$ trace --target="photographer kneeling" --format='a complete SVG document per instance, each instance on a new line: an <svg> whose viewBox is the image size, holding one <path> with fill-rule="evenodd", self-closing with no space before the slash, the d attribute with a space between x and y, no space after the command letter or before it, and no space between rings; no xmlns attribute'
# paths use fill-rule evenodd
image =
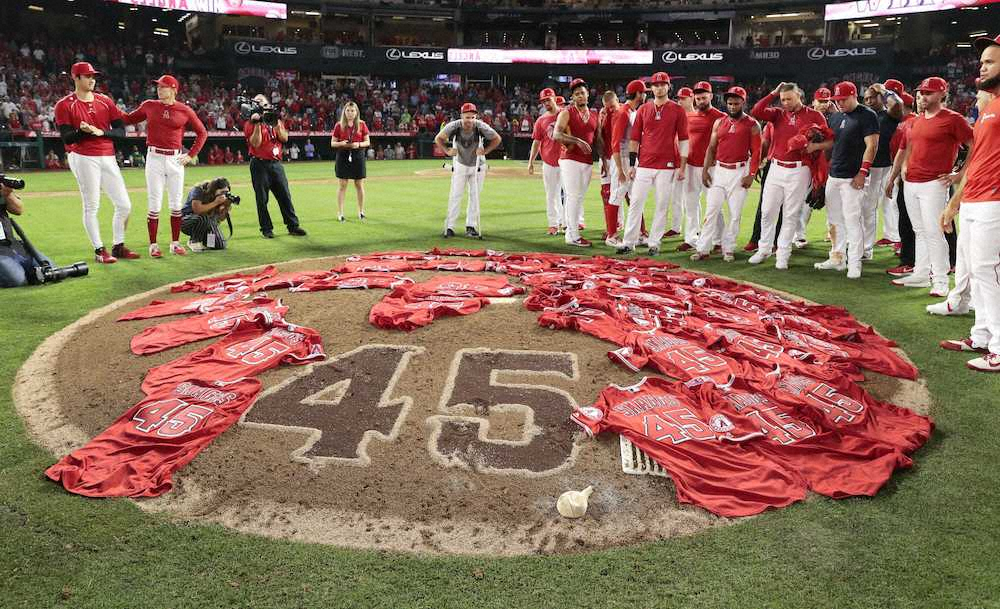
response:
<svg viewBox="0 0 1000 609"><path fill-rule="evenodd" d="M5 185L0 185L0 242L0 287L18 287L27 284L34 271L34 267L44 267L51 266L52 262L45 256L39 253L33 256L29 253L29 249L17 236L9 215L21 215L23 211L23 204L19 196L9 187Z"/></svg>
<svg viewBox="0 0 1000 609"><path fill-rule="evenodd" d="M189 193L182 210L181 232L189 236L188 247L194 252L225 249L226 241L219 226L222 221L228 220L231 206L240 202L239 197L231 194L229 181L222 176L195 186Z"/></svg>

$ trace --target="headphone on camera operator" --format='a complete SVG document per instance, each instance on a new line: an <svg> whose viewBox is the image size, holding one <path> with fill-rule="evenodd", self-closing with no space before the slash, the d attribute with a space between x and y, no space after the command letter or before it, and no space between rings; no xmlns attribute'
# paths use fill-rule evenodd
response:
<svg viewBox="0 0 1000 609"><path fill-rule="evenodd" d="M55 267L51 260L36 250L21 228L10 215L20 215L23 211L23 204L20 198L14 191L25 188L25 181L0 174L0 252L0 287L18 287L29 283L38 284L61 280L68 277L86 276L89 268L81 261L65 267Z"/></svg>

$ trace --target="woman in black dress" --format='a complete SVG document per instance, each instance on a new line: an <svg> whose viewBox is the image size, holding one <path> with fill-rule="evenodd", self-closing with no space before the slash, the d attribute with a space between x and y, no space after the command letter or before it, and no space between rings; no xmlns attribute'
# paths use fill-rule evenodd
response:
<svg viewBox="0 0 1000 609"><path fill-rule="evenodd" d="M358 105L351 100L343 106L340 119L334 128L331 140L331 147L336 151L335 174L339 180L338 203L338 220L344 223L344 200L349 179L354 181L357 197L359 219L364 220L364 180L366 176L365 154L370 144L369 129L364 121L360 119Z"/></svg>

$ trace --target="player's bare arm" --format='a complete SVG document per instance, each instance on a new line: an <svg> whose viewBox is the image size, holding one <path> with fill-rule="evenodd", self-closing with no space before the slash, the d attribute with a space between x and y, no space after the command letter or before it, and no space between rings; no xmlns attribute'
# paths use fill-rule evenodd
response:
<svg viewBox="0 0 1000 609"><path fill-rule="evenodd" d="M484 148L480 148L479 151L482 156L486 156L496 149L501 143L502 139L498 136L489 141Z"/></svg>
<svg viewBox="0 0 1000 609"><path fill-rule="evenodd" d="M859 190L864 188L866 179L869 172L868 168L874 159L878 148L879 134L875 133L864 137L864 141L866 146L862 161L862 168L852 179L852 187Z"/></svg>
<svg viewBox="0 0 1000 609"><path fill-rule="evenodd" d="M717 119L713 124L706 154L701 178L703 183L706 188L710 188L712 183L712 178L709 170L715 163L716 151L718 143L717 130L722 119Z"/></svg>
<svg viewBox="0 0 1000 609"><path fill-rule="evenodd" d="M533 140L529 155L528 164L528 174L533 176L534 170L534 162L538 154L540 146L538 140Z"/></svg>
<svg viewBox="0 0 1000 609"><path fill-rule="evenodd" d="M968 160L971 156L973 140L970 139L962 145L968 149L968 152L961 166L957 170L947 174L941 174L938 178L939 181L949 186L953 186L961 181L964 177L966 168L968 165Z"/></svg>
<svg viewBox="0 0 1000 609"><path fill-rule="evenodd" d="M559 115L555 127L553 135L554 139L567 147L576 146L581 150L589 154L593 151L591 147L586 141L569 134L569 113L564 110Z"/></svg>

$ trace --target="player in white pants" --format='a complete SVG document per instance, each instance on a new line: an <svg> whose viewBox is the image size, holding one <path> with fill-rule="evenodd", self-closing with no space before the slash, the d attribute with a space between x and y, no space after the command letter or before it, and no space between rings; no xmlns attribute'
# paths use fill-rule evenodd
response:
<svg viewBox="0 0 1000 609"><path fill-rule="evenodd" d="M485 157L500 144L501 140L496 131L478 119L478 110L473 103L464 103L461 108L461 118L444 126L435 138L435 142L453 159L451 186L444 232L444 237L451 237L455 235L454 227L459 215L462 196L468 190L468 202L466 216L466 236L480 238L480 197L486 174Z"/></svg>
<svg viewBox="0 0 1000 609"><path fill-rule="evenodd" d="M78 184L83 203L83 220L85 229L95 251L103 249L98 220L98 213L102 189L112 202L114 209L112 220L112 230L113 244L124 244L126 226L131 210L131 202L115 156L93 156L70 152L67 156L68 165Z"/></svg>
<svg viewBox="0 0 1000 609"><path fill-rule="evenodd" d="M542 175L546 201L546 211L549 236L558 234L559 228L564 225L563 194L558 163L560 146L553 138L553 130L559 111L554 90L546 87L539 93L539 100L546 106L546 112L536 119L532 135L533 140L528 163L528 175L534 174L534 160L540 154L542 162Z"/></svg>
<svg viewBox="0 0 1000 609"><path fill-rule="evenodd" d="M585 194L591 180L593 171L593 151L603 149L603 139L598 124L598 112L588 107L589 95L589 86L581 79L574 79L570 84L571 103L559 113L553 135L563 146L559 160L562 185L566 195L565 208L566 221L565 244L581 247L590 247L592 244L581 236L582 221L582 212Z"/></svg>

